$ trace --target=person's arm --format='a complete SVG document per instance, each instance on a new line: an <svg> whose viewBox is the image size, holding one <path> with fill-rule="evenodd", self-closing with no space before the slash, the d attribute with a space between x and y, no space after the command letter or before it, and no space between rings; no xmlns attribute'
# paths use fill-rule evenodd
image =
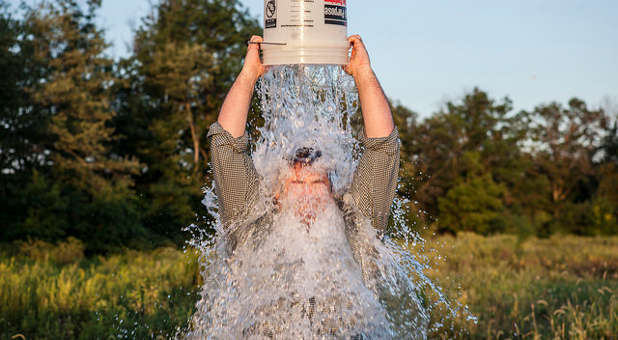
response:
<svg viewBox="0 0 618 340"><path fill-rule="evenodd" d="M257 44L250 44L243 68L226 97L219 114L217 122L212 124L207 135L211 144L211 161L219 205L219 211L222 224L226 227L244 216L248 209L256 201L259 187L259 179L251 158L248 153L248 138L245 129L249 107L255 83L265 70L259 58L259 48ZM261 41L260 37L253 36L251 41Z"/></svg>
<svg viewBox="0 0 618 340"><path fill-rule="evenodd" d="M394 124L389 104L381 86L376 76L371 67L369 56L364 44L358 34L347 38L352 46L352 52L350 62L345 67L345 71L353 76L358 90L365 131L365 135L370 138L377 138L389 136L394 128Z"/></svg>
<svg viewBox="0 0 618 340"><path fill-rule="evenodd" d="M261 62L259 54L259 44L249 44L244 64L242 70L236 79L232 87L228 93L222 106L217 120L221 126L235 138L242 136L245 130L249 108L255 85L259 77L265 73L266 69ZM262 42L262 38L258 36L253 36L249 42Z"/></svg>
<svg viewBox="0 0 618 340"><path fill-rule="evenodd" d="M357 206L361 212L372 220L372 225L379 230L385 230L390 213L390 208L394 198L397 182L399 163L399 143L398 132L394 124L389 104L383 91L371 67L369 57L364 45L359 36L353 36L348 39L352 45L352 54L350 62L344 69L354 77L358 89L364 125L364 132L360 135L360 140L365 149L355 172L350 191Z"/></svg>

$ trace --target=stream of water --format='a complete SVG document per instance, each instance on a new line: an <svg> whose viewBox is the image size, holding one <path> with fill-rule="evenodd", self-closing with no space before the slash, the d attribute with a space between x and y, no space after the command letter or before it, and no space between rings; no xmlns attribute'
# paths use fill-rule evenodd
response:
<svg viewBox="0 0 618 340"><path fill-rule="evenodd" d="M378 235L368 220L358 224L355 244L362 244L363 264L356 258L345 230L345 217L335 198L344 194L349 187L362 150L357 138L360 119L358 96L353 79L336 66L296 66L275 66L260 81L257 92L264 124L257 128L260 137L252 142L252 160L261 179L259 200L251 209L247 222L236 229L234 251L230 252L229 230L224 230L219 222L214 184L206 188L203 202L216 219L214 236L196 227L189 228L193 235L190 245L200 250L201 272L204 280L191 331L180 337L190 339L422 339L428 336L431 310L437 304L444 305L454 316L457 311L442 294L441 289L424 275L429 266L425 258L408 250L423 244L423 239L406 225L404 209L405 201L396 198L392 211L394 224L385 235ZM332 187L332 195L319 201L319 212L309 224L292 211L300 204L315 204L315 197L304 198L310 202L280 202L280 209L274 209L274 199L291 170L289 159L300 146L321 150L323 154L312 166L328 174ZM427 301L428 291L439 298L432 302Z"/></svg>

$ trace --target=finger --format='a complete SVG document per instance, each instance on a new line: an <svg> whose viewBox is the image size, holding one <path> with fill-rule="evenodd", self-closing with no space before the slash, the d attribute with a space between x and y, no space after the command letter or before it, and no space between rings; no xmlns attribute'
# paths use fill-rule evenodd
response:
<svg viewBox="0 0 618 340"><path fill-rule="evenodd" d="M260 43L263 42L263 38L261 36L253 35L250 40L250 42L256 42Z"/></svg>
<svg viewBox="0 0 618 340"><path fill-rule="evenodd" d="M358 41L362 42L362 37L361 39L360 35L353 35L348 37L348 41L352 44L356 43Z"/></svg>
<svg viewBox="0 0 618 340"><path fill-rule="evenodd" d="M356 36L354 36L350 38L350 44L352 49L352 53L359 49L366 49L366 48L360 37Z"/></svg>
<svg viewBox="0 0 618 340"><path fill-rule="evenodd" d="M357 41L351 38L349 40L349 49L348 47L349 51L351 48L352 52L353 54L356 48L354 47L356 46L355 43Z"/></svg>
<svg viewBox="0 0 618 340"><path fill-rule="evenodd" d="M260 50L261 48L261 47L260 43L264 41L263 40L262 37L253 35L251 38L248 42L248 49L251 50Z"/></svg>

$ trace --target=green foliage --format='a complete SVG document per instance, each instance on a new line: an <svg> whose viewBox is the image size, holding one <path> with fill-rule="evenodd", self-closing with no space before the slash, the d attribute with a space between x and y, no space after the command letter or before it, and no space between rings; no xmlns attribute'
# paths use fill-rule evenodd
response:
<svg viewBox="0 0 618 340"><path fill-rule="evenodd" d="M95 196L78 188L58 182L52 183L50 179L35 171L31 182L20 193L23 204L27 206L25 218L21 223L19 228L7 228L6 233L8 239L35 239L53 241L69 236L74 236L86 242L88 252L104 252L114 250L122 246L136 245L140 240L147 238L147 233L140 223L140 213L135 202L131 202L131 197L125 193L111 192L105 193Z"/></svg>
<svg viewBox="0 0 618 340"><path fill-rule="evenodd" d="M524 138L516 123L519 116L510 114L512 104L507 97L499 103L490 98L485 92L476 89L471 93L466 95L460 103L448 102L441 111L416 126L412 134L410 151L417 168L424 175L417 178L415 185L417 198L430 215L439 216L438 198L444 195L464 178L469 170L464 158L467 153L479 153L479 167L491 172L494 179L504 179L505 184L510 183L522 170L523 163L519 162L520 152L516 145Z"/></svg>
<svg viewBox="0 0 618 340"><path fill-rule="evenodd" d="M44 167L46 157L45 150L49 140L48 126L49 116L32 101L27 88L38 81L45 70L34 58L32 42L24 38L31 32L28 24L18 15L13 14L12 8L3 1L0 5L0 72L2 76L0 82L0 194L3 202L0 206L0 239L9 239L14 230L19 228L26 215L27 205L20 192L27 186L32 177L32 171Z"/></svg>
<svg viewBox="0 0 618 340"><path fill-rule="evenodd" d="M428 241L425 248L431 259L432 267L427 274L441 285L453 303L457 302L468 306L470 313L479 319L476 324L463 313L456 318L449 318L444 309L435 311L431 316L432 324L437 326L429 338L498 339L613 339L618 332L618 242L616 237L592 238L569 236L553 236L547 239L530 238L522 242L516 236L503 235L484 237L469 233L459 233L456 238L445 236Z"/></svg>
<svg viewBox="0 0 618 340"><path fill-rule="evenodd" d="M610 235L615 234L618 229L618 217L617 205L604 197L598 197L593 201L591 209L592 209L592 221L591 225L593 226L589 232L595 235Z"/></svg>
<svg viewBox="0 0 618 340"><path fill-rule="evenodd" d="M219 1L193 0L187 1L166 0L155 5L155 15L144 17L142 25L136 32L134 55L121 63L125 82L117 90L121 102L116 123L118 131L126 137L115 146L117 153L125 156L136 155L145 165L141 174L135 177L139 194L143 199L144 222L153 231L178 241L182 240L181 228L209 217L201 203L201 186L210 181L206 174L208 155L205 137L209 125L214 122L225 95L241 67L248 37L261 31L256 20L250 17L237 0Z"/></svg>
<svg viewBox="0 0 618 340"><path fill-rule="evenodd" d="M511 113L512 106L508 97L499 103L483 92L476 89L457 103L449 102L441 111L421 122L416 122L402 138L409 139L401 143L407 151L405 157L413 164L417 174L408 167L402 180L404 192L399 195L419 201L414 210L429 212L421 217L439 231L451 231L468 230L482 233L509 232L524 236L534 234L545 237L557 232L575 233L580 235L615 234L618 230L613 223L616 219L615 180L616 169L613 154L617 123L601 109L589 109L582 100L572 99L567 107L554 103L539 106L532 112ZM594 210L604 210L605 219L598 218ZM440 218L438 222L433 221L432 216Z"/></svg>
<svg viewBox="0 0 618 340"><path fill-rule="evenodd" d="M453 232L464 231L471 231L486 234L505 231L505 227L503 219L504 207L502 201L502 197L505 191L503 187L495 183L488 175L468 179L449 190L445 197L439 198L439 204L440 216L439 223L442 228Z"/></svg>
<svg viewBox="0 0 618 340"><path fill-rule="evenodd" d="M603 129L607 123L605 113L601 110L590 110L582 100L572 99L566 108L556 103L537 107L530 115L529 133L533 142L541 143L534 152L535 160L539 172L543 173L549 179L551 190L551 198L554 205L553 213L557 217L561 214L560 203L566 201L581 201L583 196L588 196L589 177L594 175L594 170L593 158L599 147L598 141L602 138Z"/></svg>
<svg viewBox="0 0 618 340"><path fill-rule="evenodd" d="M172 338L179 329L187 326L198 297L198 272L197 255L191 252L186 254L171 248L162 248L149 252L128 251L107 257L83 258L84 247L82 243L73 238L54 246L40 241L20 244L20 256L8 257L4 254L0 255L0 338L8 339L17 334L22 334L27 339L98 339L119 338L135 339L156 338Z"/></svg>
<svg viewBox="0 0 618 340"><path fill-rule="evenodd" d="M67 213L69 209L69 202L61 193L62 188L60 183L49 183L48 179L37 171L34 171L31 183L29 183L22 194L27 208L26 218L19 229L14 229L11 231L13 239L36 239L52 241L64 237L70 224L69 217Z"/></svg>
<svg viewBox="0 0 618 340"><path fill-rule="evenodd" d="M416 229L424 228L427 217L416 196L416 186L419 177L422 177L422 173L419 173L415 159L415 155L413 151L418 114L398 103L394 104L391 103L391 110L393 115L393 119L398 129L401 143L400 154L399 183L397 189L397 194L400 198L404 198L408 204L403 207L406 213L405 217L410 226ZM356 129L360 129L362 122L358 120Z"/></svg>
<svg viewBox="0 0 618 340"><path fill-rule="evenodd" d="M55 245L39 240L26 242L21 241L17 243L19 246L19 254L27 257L35 261L42 262L50 261L62 265L81 261L84 257L84 252L85 248L83 242L73 237L66 238L66 240Z"/></svg>
<svg viewBox="0 0 618 340"><path fill-rule="evenodd" d="M113 251L125 246L148 248L168 242L183 243L182 228L193 222L206 227L211 218L201 203L201 187L211 182L205 136L239 70L249 36L262 32L257 20L251 17L238 0L166 0L155 3L136 31L131 55L116 61L104 54L108 45L96 20L100 1L51 0L15 8L0 1L0 193L4 199L0 209L0 241L35 239L53 242L72 236L82 240L87 254ZM618 121L615 113L593 108L575 97L565 105L556 102L537 106L534 110L515 113L510 98L496 99L476 88L458 100L446 103L440 110L424 120L400 103L391 107L402 140L399 196L405 199L406 217L415 228L430 226L441 232L475 231L485 234L500 232L547 237L556 232L590 235L613 235L618 233L618 162L616 157ZM260 124L259 109L254 100L249 124Z"/></svg>
<svg viewBox="0 0 618 340"><path fill-rule="evenodd" d="M447 230L452 232L465 231L471 231L486 234L506 231L503 219L505 211L503 203L503 198L506 191L504 185L497 184L485 170L480 162L482 156L477 152L466 152L462 158L462 167L466 174L462 181L449 190L445 196L438 199L439 213L439 224L442 230Z"/></svg>
<svg viewBox="0 0 618 340"><path fill-rule="evenodd" d="M111 151L110 144L116 138L112 120L115 114L110 105L111 85L119 80L112 73L113 61L103 55L107 47L102 32L96 28L94 12L99 4L95 1L86 2L86 11L73 1L59 0L54 3L44 3L24 11L20 30L15 30L13 38L20 43L10 48L9 53L25 59L27 74L19 74L16 80L20 93L26 100L18 101L2 114L7 132L2 148L10 150L14 135L23 131L27 140L19 150L26 150L6 159L9 164L3 170L3 191L16 198L8 208L15 208L2 214L9 218L2 235L8 239L34 238L52 241L70 234L86 242L88 251L108 251L144 234L137 207L134 201L131 175L136 174L138 164L133 157L121 157Z"/></svg>
<svg viewBox="0 0 618 340"><path fill-rule="evenodd" d="M54 241L71 235L84 241L87 253L112 251L122 246L147 245L146 239L159 244L171 239L181 244L184 238L180 230L190 223L210 218L201 205L201 186L208 182L206 174L207 155L204 135L209 124L213 122L226 91L242 64L247 37L259 30L258 22L249 16L238 1L163 1L153 7L153 16L146 17L136 33L135 54L124 60L115 61L105 55L107 45L95 21L100 1L55 0L22 7L21 13L14 17L8 5L0 7L0 66L5 79L0 85L0 139L1 143L0 162L0 191L4 197L14 197L0 208L0 240L33 239Z"/></svg>
<svg viewBox="0 0 618 340"><path fill-rule="evenodd" d="M618 188L618 161L615 156L610 156L606 153L606 161L599 170L600 174L598 189L592 201L593 223L593 229L591 233L597 235L614 235L618 230L618 190L615 189ZM616 124L614 123L613 132L615 135L616 129Z"/></svg>
<svg viewBox="0 0 618 340"><path fill-rule="evenodd" d="M51 120L49 131L54 140L53 151L50 158L53 162L56 175L60 179L94 195L120 190L130 185L130 174L136 172L138 163L134 160L115 157L109 153L109 143L113 138L114 128L109 124L115 113L111 110L109 101L111 93L109 84L117 81L111 71L113 61L102 54L107 46L103 38L103 32L97 29L93 23L96 6L92 3L85 14L73 1L59 1L58 5L41 6L27 13L27 22L32 28L35 58L46 64L48 73L44 83L36 84L28 89L34 101L50 112Z"/></svg>
<svg viewBox="0 0 618 340"><path fill-rule="evenodd" d="M432 327L431 338L466 339L508 339L515 334L521 339L611 339L618 331L618 241L616 237L592 238L569 236L553 236L547 239L530 238L522 242L514 236L504 235L485 237L463 232L456 237L444 236L429 241L423 246L432 266L425 273L439 284L451 302L468 306L470 313L479 319L475 325L463 312L454 318L448 316L443 308L438 307L431 313ZM187 329L197 298L200 281L197 254L166 248L145 252L128 251L106 257L83 258L83 244L73 238L54 246L41 241L20 243L15 256L0 252L0 338L8 338L21 333L28 339L87 339L126 338L133 339L174 337L179 329ZM436 297L428 293L427 298L433 301ZM572 256L575 248L578 256Z"/></svg>

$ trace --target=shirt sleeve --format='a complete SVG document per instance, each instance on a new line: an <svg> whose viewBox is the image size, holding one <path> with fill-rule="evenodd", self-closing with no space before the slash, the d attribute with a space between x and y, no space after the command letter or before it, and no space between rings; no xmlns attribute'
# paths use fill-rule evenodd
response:
<svg viewBox="0 0 618 340"><path fill-rule="evenodd" d="M362 214L371 219L373 227L379 230L385 230L387 225L390 213L390 208L394 198L397 182L399 166L399 153L400 145L396 126L389 136L377 138L370 138L366 137L363 131L359 139L365 150L360 160L354 175L350 191L355 203Z"/></svg>
<svg viewBox="0 0 618 340"><path fill-rule="evenodd" d="M211 125L207 136L210 140L211 162L215 183L215 191L218 198L221 223L226 226L244 217L248 210L257 199L259 184L259 178L251 158L248 153L248 136L246 132L243 136L235 138L217 122Z"/></svg>

